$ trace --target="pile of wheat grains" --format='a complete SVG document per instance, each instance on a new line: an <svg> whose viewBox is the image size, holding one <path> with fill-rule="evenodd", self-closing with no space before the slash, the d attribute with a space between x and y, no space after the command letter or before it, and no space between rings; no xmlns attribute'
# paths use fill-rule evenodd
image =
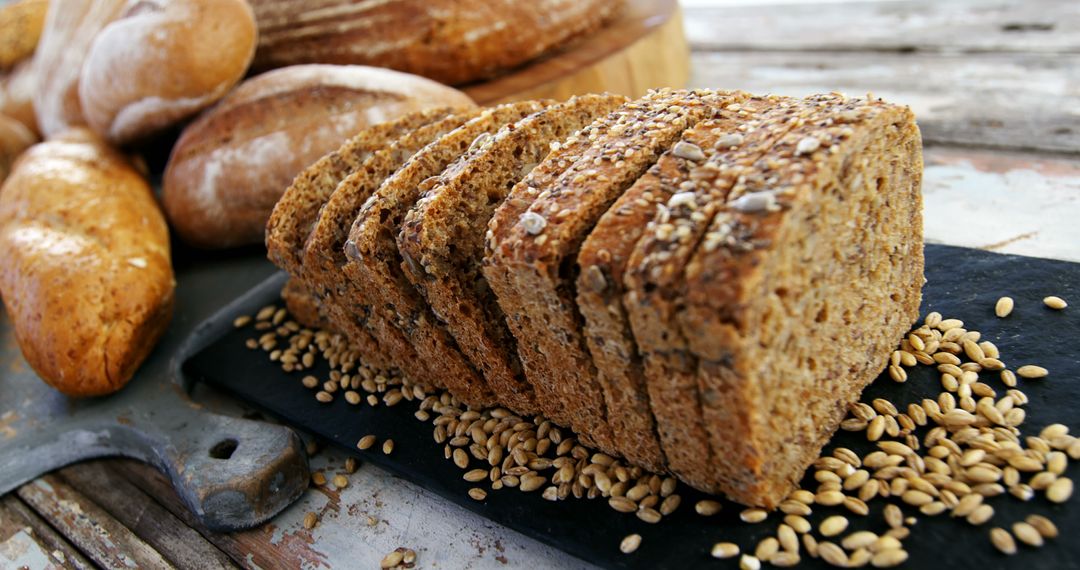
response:
<svg viewBox="0 0 1080 570"><path fill-rule="evenodd" d="M881 398L852 405L840 429L861 434L877 448L863 455L841 446L816 460L808 475L814 486L794 490L773 514L753 507L739 512L744 524L760 524L778 518L774 534L746 547L721 540L707 554L717 558L738 558L742 570L756 570L765 562L778 567L796 566L803 557L818 558L836 567L893 567L909 558L904 545L919 517L948 516L968 524L989 526L987 543L1006 555L1016 554L1019 545L1036 548L1059 535L1052 520L1037 514L1015 522L995 520L995 509L984 499L1007 494L1020 501L1030 501L1039 493L1053 503L1065 503L1073 493L1073 481L1064 476L1070 459L1080 459L1080 440L1063 424L1051 424L1032 436L1021 432L1028 398L1020 388L1020 381L1046 381L1049 371L1033 363L1010 369L994 344L959 320L933 313L906 336L887 364L888 375L894 382L907 382L907 370L919 366L935 367L941 384L937 396L901 405ZM369 368L341 335L303 328L277 305L234 320L236 328L252 327L258 334L245 342L250 349L263 351L287 373L295 373L320 403L331 403L340 395L349 405L393 406L405 401L419 403L414 417L433 425L433 437L470 484L469 496L478 501L503 488L538 493L551 502L572 498L603 499L615 510L651 523L660 523L682 505L675 477L651 473L579 444L573 434L542 417L522 418L503 408L469 410L449 395L390 372ZM881 534L862 529L875 501L887 502L881 511L888 529ZM383 568L413 566L415 554L402 548L383 559ZM699 517L713 516L722 510L720 501L700 500L692 506ZM630 534L615 546L629 556L642 544L641 534ZM1015 301L1005 296L994 307L997 317L1008 318ZM303 373L323 360L331 370L325 379ZM809 518L816 509L839 511L813 525ZM1049 309L1062 310L1068 305L1056 296L1042 300ZM365 451L379 443L373 434L359 440L356 447ZM384 440L381 450L392 454L394 440ZM333 483L342 488L348 481L338 475Z"/></svg>

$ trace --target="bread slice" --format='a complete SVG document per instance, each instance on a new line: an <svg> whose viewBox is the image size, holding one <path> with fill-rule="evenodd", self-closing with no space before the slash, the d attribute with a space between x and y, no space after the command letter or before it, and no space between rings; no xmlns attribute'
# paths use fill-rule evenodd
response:
<svg viewBox="0 0 1080 570"><path fill-rule="evenodd" d="M733 191L709 227L685 270L685 306L678 314L679 328L698 364L698 386L702 396L702 412L712 450L708 491L723 492L742 503L773 507L787 495L837 427L848 406L877 375L888 356L917 317L923 276L921 201L921 141L912 113L906 108L834 95L813 97L800 125L783 137Z"/></svg>
<svg viewBox="0 0 1080 570"><path fill-rule="evenodd" d="M531 388L525 380L517 354L516 341L505 324L505 317L479 269L484 253L483 238L487 223L512 187L549 153L551 143L557 143L626 101L625 97L614 95L585 95L547 108L506 126L464 159L450 166L407 214L398 237L398 248L404 261L405 274L453 336L474 367L481 371L500 404L524 415L539 413Z"/></svg>
<svg viewBox="0 0 1080 570"><path fill-rule="evenodd" d="M519 352L529 380L534 387L540 407L554 422L572 427L582 440L607 452L615 453L614 438L606 419L605 402L595 376L596 371L582 337L581 322L574 299L575 263L579 246L602 214L687 128L714 113L734 97L729 93L661 90L626 105L591 126L545 160L537 177L530 176L516 186L506 208L508 212L526 211L516 218L504 214L493 219L493 230L503 235L486 258L485 274L507 316L518 343ZM534 187L537 180L563 170L555 181Z"/></svg>
<svg viewBox="0 0 1080 570"><path fill-rule="evenodd" d="M708 221L708 209L719 191L721 201L726 188L695 193L690 188L693 182L714 174L712 158L724 152L758 122L762 113L780 105L781 99L752 97L747 94L736 94L732 102L713 119L707 120L684 132L681 140L665 153L654 166L625 192L601 218L582 246L578 258L577 302L584 320L585 336L608 407L608 418L620 453L631 462L654 471L666 469L666 462L657 433L643 368L623 298L625 291L623 284L628 262L638 241L655 218L667 220L674 213L691 212L687 207L692 201L702 207L692 210L701 221L702 232ZM677 458L681 452L699 453L707 460L706 443L689 442L685 448L673 450ZM693 390L677 395L681 398L694 397Z"/></svg>
<svg viewBox="0 0 1080 570"><path fill-rule="evenodd" d="M266 244L269 260L292 275L302 275L303 250L308 237L318 218L319 213L341 181L348 175L357 170L373 153L387 146L403 135L433 121L446 117L454 111L450 106L409 113L393 121L381 123L365 129L346 142L338 149L324 156L299 174L277 202L267 223Z"/></svg>
<svg viewBox="0 0 1080 570"><path fill-rule="evenodd" d="M303 326L311 329L334 330L336 329L325 315L321 300L311 293L305 285L295 277L290 277L282 288L281 296L289 313L293 319Z"/></svg>
<svg viewBox="0 0 1080 570"><path fill-rule="evenodd" d="M618 227L595 236L603 245L614 244L615 254L608 253L616 263L606 266L603 259L582 261L582 312L588 312L592 326L620 332L626 345L620 348L640 354L640 360L631 360L621 372L645 384L647 398L657 429L667 468L693 485L702 486L706 481L694 479L694 474L706 472L710 457L705 428L701 421L692 365L688 365L684 354L670 350L670 343L679 343L670 331L674 327L668 293L679 285L654 267L681 268L733 184L754 162L766 154L773 144L796 123L793 99L751 97L728 107L717 119L703 122L684 135L684 140L669 149L649 174L641 178L625 196L624 217L629 217L650 199L664 202L651 213L643 212L648 224L639 224L636 239L618 243L611 237ZM613 285L596 299L590 300L587 295L602 280ZM620 371L609 365L612 375Z"/></svg>
<svg viewBox="0 0 1080 570"><path fill-rule="evenodd" d="M547 103L531 101L503 105L488 109L480 115L422 149L392 176L385 180L375 193L364 203L351 228L345 248L348 261L344 267L345 274L361 293L373 312L384 315L380 339L387 342L385 349L397 354L411 345L434 374L433 383L442 381L453 395L470 406L481 407L496 404L494 396L484 380L460 351L454 339L438 321L424 300L404 275L396 240L406 213L414 206L421 193L430 187L444 169L467 152L480 137L489 136L505 125L542 109Z"/></svg>
<svg viewBox="0 0 1080 570"><path fill-rule="evenodd" d="M382 314L372 314L363 292L345 278L342 269L346 262L344 247L348 232L361 207L385 179L391 175L419 150L478 115L480 110L468 110L421 126L399 138L391 144L375 152L354 172L342 180L321 210L304 248L301 276L308 287L322 302L325 315L337 330L341 331L369 358L376 353L389 364L396 367L413 380L444 388L412 347L398 338L388 337L396 332L379 325L383 318Z"/></svg>

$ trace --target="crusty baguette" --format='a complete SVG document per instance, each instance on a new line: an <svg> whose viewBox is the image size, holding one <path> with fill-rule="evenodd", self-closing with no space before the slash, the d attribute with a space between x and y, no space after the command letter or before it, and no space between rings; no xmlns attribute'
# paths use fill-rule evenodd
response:
<svg viewBox="0 0 1080 570"><path fill-rule="evenodd" d="M644 193L667 194L669 198L655 216L651 216L640 238L626 250L619 291L641 360L650 402L669 469L695 486L706 486L710 457L706 425L702 423L692 361L684 353L673 315L677 307L672 300L679 288L678 275L716 210L723 202L730 189L796 121L796 106L793 101L772 97L748 99L726 109L721 121L711 121L698 126L702 133L700 142L687 141L671 149L660 165L665 176L640 179L636 190Z"/></svg>
<svg viewBox="0 0 1080 570"><path fill-rule="evenodd" d="M478 114L479 110L468 110L429 123L403 135L391 144L373 153L359 168L340 183L321 210L303 251L303 268L299 274L307 286L323 303L325 314L337 330L342 331L370 360L397 368L413 380L444 388L444 380L436 374L424 359L418 357L416 350L373 301L367 298L365 291L344 276L343 268L348 261L343 250L350 230L362 207L384 180L392 175L418 151Z"/></svg>
<svg viewBox="0 0 1080 570"><path fill-rule="evenodd" d="M424 193L405 218L398 240L405 274L451 333L475 368L480 369L499 402L517 413L529 415L538 413L531 388L524 377L517 354L515 339L506 326L505 317L479 270L484 253L483 238L487 223L510 189L549 153L550 147L626 101L625 97L613 95L585 95L547 108L503 128L463 159L447 168L432 187Z"/></svg>
<svg viewBox="0 0 1080 570"><path fill-rule="evenodd" d="M555 422L572 427L582 439L606 452L615 452L614 439L606 418L606 407L593 364L581 332L581 321L574 298L573 267L580 244L607 208L680 136L683 130L714 113L733 97L730 93L661 90L627 104L596 124L586 133L572 137L568 145L553 153L535 170L555 172L570 164L555 182L539 187L531 175L516 186L503 208L516 213L524 202L532 202L517 219L492 219L496 230L510 226L485 260L485 274L511 324L528 379L534 387L540 407ZM583 148L577 148L576 141L587 140Z"/></svg>
<svg viewBox="0 0 1080 570"><path fill-rule="evenodd" d="M446 84L457 85L488 77L517 66L593 31L620 12L624 0L535 0L528 2L492 2L481 0L391 0L380 2L357 2L353 0L252 0L261 35L254 67L261 69L304 63L364 64L390 68L431 78Z"/></svg>
<svg viewBox="0 0 1080 570"><path fill-rule="evenodd" d="M137 2L102 29L93 40L81 69L78 86L81 109L88 125L112 143L122 145L146 138L191 116L217 101L245 75L254 53L257 33L251 8L245 0L172 0L164 3Z"/></svg>
<svg viewBox="0 0 1080 570"><path fill-rule="evenodd" d="M462 354L453 338L439 322L401 270L402 261L395 240L405 216L428 184L450 164L462 156L480 136L489 136L503 126L542 109L546 103L529 101L493 107L427 146L410 159L404 166L385 181L363 206L349 233L345 251L349 260L344 269L346 275L363 293L365 298L397 328L458 399L475 408L495 404L494 396L482 377ZM396 353L400 347L388 347Z"/></svg>
<svg viewBox="0 0 1080 570"><path fill-rule="evenodd" d="M6 253L0 268L0 287L22 354L42 379L65 394L76 396L103 395L120 389L131 377L164 332L172 314L174 285L167 228L148 184L125 159L88 131L76 130L29 149L0 190L0 249Z"/></svg>
<svg viewBox="0 0 1080 570"><path fill-rule="evenodd" d="M450 114L455 108L437 107L406 114L394 120L381 123L363 129L336 150L327 154L298 174L275 205L267 224L265 240L269 259L279 267L294 275L303 273L303 251L322 209L343 179L360 168L373 153L388 146L404 134Z"/></svg>
<svg viewBox="0 0 1080 570"><path fill-rule="evenodd" d="M712 454L709 491L722 492L743 503L773 507L787 494L838 426L848 406L879 373L883 363L917 317L923 278L921 178L922 166L920 137L910 110L877 102L834 95L812 97L800 124L782 138L730 194L703 237L685 271L685 308L678 313L680 329L699 365L698 383Z"/></svg>
<svg viewBox="0 0 1080 570"><path fill-rule="evenodd" d="M182 239L198 247L219 248L263 242L267 220L277 201L298 173L370 124L388 121L410 112L433 107L472 105L465 94L422 78L388 70L359 66L308 65L280 69L248 79L185 129L172 151L163 181L163 199L170 222Z"/></svg>
<svg viewBox="0 0 1080 570"><path fill-rule="evenodd" d="M33 59L35 70L34 107L40 132L46 138L60 133L72 127L86 125L78 93L78 83L85 58L94 39L105 26L119 16L128 4L127 0L50 0L44 28Z"/></svg>

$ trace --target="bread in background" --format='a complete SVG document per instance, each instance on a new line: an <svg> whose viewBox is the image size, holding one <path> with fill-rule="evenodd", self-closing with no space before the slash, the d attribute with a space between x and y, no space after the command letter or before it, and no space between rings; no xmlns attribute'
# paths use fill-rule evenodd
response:
<svg viewBox="0 0 1080 570"><path fill-rule="evenodd" d="M0 289L24 357L42 379L63 393L73 396L98 396L116 391L128 382L164 332L172 314L175 284L171 266L168 229L148 183L123 156L111 149L98 136L85 129L76 129L33 147L24 154L0 190L0 251L4 251L4 263L0 263Z"/></svg>
<svg viewBox="0 0 1080 570"><path fill-rule="evenodd" d="M18 121L37 136L39 132L36 115L34 110L35 68L32 60L27 60L17 65L9 72L0 78L0 113Z"/></svg>
<svg viewBox="0 0 1080 570"><path fill-rule="evenodd" d="M263 242L266 223L275 204L299 172L367 126L388 121L414 110L445 106L469 106L473 104L464 93L423 78L386 69L361 66L307 65L279 69L248 79L184 130L171 155L163 179L163 201L170 222L180 237L199 248L222 248Z"/></svg>
<svg viewBox="0 0 1080 570"><path fill-rule="evenodd" d="M0 69L9 69L15 65L32 56L41 35L49 2L45 0L20 0L0 7Z"/></svg>
<svg viewBox="0 0 1080 570"><path fill-rule="evenodd" d="M359 64L386 67L427 77L447 84L456 85L490 77L523 64L597 29L618 14L624 4L623 0L541 0L492 2L484 0L392 0L381 2L363 2L356 0L310 0L306 2L287 0L251 0L259 27L259 45L254 65L257 70L305 63Z"/></svg>
<svg viewBox="0 0 1080 570"><path fill-rule="evenodd" d="M220 99L245 75L254 53L257 33L251 8L245 0L173 0L165 3L139 2L101 30L91 45L82 68L79 83L79 99L87 124L113 144L122 145L151 135L195 114Z"/></svg>
<svg viewBox="0 0 1080 570"><path fill-rule="evenodd" d="M33 61L35 66L34 107L40 132L47 138L67 130L72 127L86 125L78 93L78 83L83 63L96 36L107 24L119 16L127 5L127 0L51 0L45 24Z"/></svg>
<svg viewBox="0 0 1080 570"><path fill-rule="evenodd" d="M0 184L7 178L14 163L21 153L38 141L36 135L30 131L20 122L4 115L0 114Z"/></svg>

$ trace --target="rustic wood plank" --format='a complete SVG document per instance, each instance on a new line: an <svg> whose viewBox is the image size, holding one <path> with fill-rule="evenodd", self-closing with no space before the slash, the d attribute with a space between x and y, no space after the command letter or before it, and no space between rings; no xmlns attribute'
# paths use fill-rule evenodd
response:
<svg viewBox="0 0 1080 570"><path fill-rule="evenodd" d="M176 494L167 478L152 467L136 461L116 459L105 461L109 469L122 476L139 489L158 500L163 507L190 526L232 559L237 564L247 569L318 567L327 565L325 555L312 548L313 539L310 532L301 535L277 533L277 525L272 521L256 529L226 534L209 531L190 513ZM347 565L349 558L340 561Z"/></svg>
<svg viewBox="0 0 1080 570"><path fill-rule="evenodd" d="M1080 158L1074 157L956 148L930 147L925 152L924 201L924 230L927 241L1015 254L1075 261L1080 261L1080 225L1075 223L1080 215Z"/></svg>
<svg viewBox="0 0 1080 570"><path fill-rule="evenodd" d="M102 461L92 461L61 469L58 474L76 490L105 509L110 514L172 563L181 568L220 569L232 569L236 567L224 553L206 540L197 532L123 477L107 468Z"/></svg>
<svg viewBox="0 0 1080 570"><path fill-rule="evenodd" d="M72 488L57 475L46 475L18 488L17 495L76 546L96 564L108 568L131 568L133 564L142 569L170 569L175 568L149 545L93 502Z"/></svg>
<svg viewBox="0 0 1080 570"><path fill-rule="evenodd" d="M966 55L911 55L878 53L792 52L734 54L710 52L694 52L692 86L726 88L800 96L818 92L839 91L859 96L870 91L892 102L908 104L916 111L925 142L1010 149L1029 149L1076 153L1080 150L1080 55L998 54Z"/></svg>
<svg viewBox="0 0 1080 570"><path fill-rule="evenodd" d="M820 2L800 4L773 2L720 2L707 7L692 4L685 8L687 34L693 50L734 51L822 51L997 52L1080 53L1080 2L1056 0L912 0L881 2Z"/></svg>
<svg viewBox="0 0 1080 570"><path fill-rule="evenodd" d="M12 530L21 531L33 537L36 542L49 556L56 567L74 570L91 570L95 568L77 549L61 536L46 522L30 509L13 493L0 497L0 540L4 540ZM4 555L0 555L1 562Z"/></svg>

